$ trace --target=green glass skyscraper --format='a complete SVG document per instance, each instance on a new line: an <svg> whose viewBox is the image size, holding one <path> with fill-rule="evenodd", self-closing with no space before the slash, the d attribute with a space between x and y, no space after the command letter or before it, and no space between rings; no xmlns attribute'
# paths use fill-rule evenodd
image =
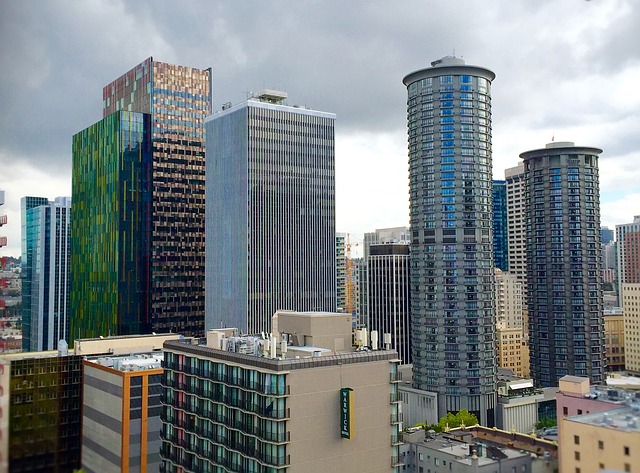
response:
<svg viewBox="0 0 640 473"><path fill-rule="evenodd" d="M73 137L73 195L72 212L78 217L72 221L71 292L71 339L79 338L151 332L150 296L149 292L151 164L150 116L146 114L120 111L112 114Z"/></svg>

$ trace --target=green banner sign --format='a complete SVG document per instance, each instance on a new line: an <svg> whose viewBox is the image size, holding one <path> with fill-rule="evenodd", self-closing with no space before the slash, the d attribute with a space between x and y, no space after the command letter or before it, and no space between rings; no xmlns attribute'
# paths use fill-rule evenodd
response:
<svg viewBox="0 0 640 473"><path fill-rule="evenodd" d="M341 437L344 438L350 439L353 422L353 407L352 405L353 401L352 388L342 388L340 391L340 399Z"/></svg>

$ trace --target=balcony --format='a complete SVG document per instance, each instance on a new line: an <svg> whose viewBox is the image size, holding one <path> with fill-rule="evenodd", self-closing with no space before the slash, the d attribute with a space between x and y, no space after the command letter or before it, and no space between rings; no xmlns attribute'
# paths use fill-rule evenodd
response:
<svg viewBox="0 0 640 473"><path fill-rule="evenodd" d="M400 413L396 414L391 414L390 417L390 423L393 424L398 424L403 422L403 415Z"/></svg>

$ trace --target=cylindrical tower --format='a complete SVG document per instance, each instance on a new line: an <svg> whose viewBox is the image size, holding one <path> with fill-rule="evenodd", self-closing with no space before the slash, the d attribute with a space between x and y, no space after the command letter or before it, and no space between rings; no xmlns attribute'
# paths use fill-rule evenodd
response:
<svg viewBox="0 0 640 473"><path fill-rule="evenodd" d="M496 75L488 69L466 65L461 58L446 57L431 63L432 67L408 74L403 81L408 90L408 124L409 146L411 243L411 305L414 388L438 392L438 417L464 409L476 414L482 425L493 426L496 391L495 319L492 221L491 82Z"/></svg>
<svg viewBox="0 0 640 473"><path fill-rule="evenodd" d="M589 377L593 383L602 383L605 365L603 308L601 286L600 218L599 197L598 157L602 149L576 146L571 142L554 142L544 148L521 153L525 169L525 202L527 246L527 276L531 367L534 380L543 386L557 386L559 379L566 375Z"/></svg>

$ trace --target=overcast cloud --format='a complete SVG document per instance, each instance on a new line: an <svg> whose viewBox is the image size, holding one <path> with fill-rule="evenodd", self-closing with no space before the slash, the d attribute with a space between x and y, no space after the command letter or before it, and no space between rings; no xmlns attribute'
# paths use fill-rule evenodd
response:
<svg viewBox="0 0 640 473"><path fill-rule="evenodd" d="M542 147L552 139L605 149L600 160L602 225L630 222L640 211L640 5L637 0L478 0L348 1L158 1L92 0L64 1L6 0L0 3L0 106L0 189L6 190L6 203L0 211L9 215L9 224L0 230L10 241L0 254L20 255L19 198L25 195L56 196L71 193L71 136L102 118L102 87L151 55L157 60L202 68L213 67L214 111L226 102L240 103L248 93L266 87L287 90L290 103L336 113L337 230L361 236L365 231L408 224L408 197L405 90L401 78L415 70L430 66L431 61L454 53L470 64L486 67L497 73L493 88L493 153L495 178L503 178L505 168L517 165L520 152Z"/></svg>

